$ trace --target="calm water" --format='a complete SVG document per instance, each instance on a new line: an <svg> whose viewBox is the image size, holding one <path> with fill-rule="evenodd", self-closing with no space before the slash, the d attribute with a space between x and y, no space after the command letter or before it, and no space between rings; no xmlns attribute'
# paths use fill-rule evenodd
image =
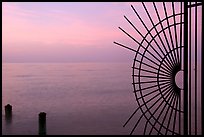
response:
<svg viewBox="0 0 204 137"><path fill-rule="evenodd" d="M60 135L69 134L129 134L131 129L122 127L124 123L136 107L134 94L132 92L131 63L73 63L43 64L3 63L2 100L2 135L13 134L25 134L38 135L38 116L39 112L43 111L47 113L47 134L52 135L56 134ZM9 103L13 105L13 115L11 123L5 120L4 106Z"/></svg>
<svg viewBox="0 0 204 137"><path fill-rule="evenodd" d="M11 134L16 135L38 135L38 114L43 111L47 113L47 135L54 135L85 134L91 135L96 134L102 135L129 134L137 120L139 119L141 113L136 113L133 120L124 128L123 125L135 109L137 106L133 92L132 81L132 68L131 70L132 63L61 63L51 64L47 63L43 64L24 63L3 63L2 100L2 134L5 135ZM13 114L12 121L5 120L4 106L9 103L13 105ZM201 127L201 117L200 92L198 92L198 132L200 135ZM142 119L139 126L135 131L134 134L143 134L143 131L146 120ZM192 120L195 116L194 112L194 84L192 84ZM192 121L192 133L195 130L194 121ZM199 80L198 85L198 91L200 91L201 82ZM151 106L155 102L154 100L147 105ZM153 95L146 97L147 102ZM178 78L178 83L182 83L181 78ZM178 131L178 125L176 125L176 130ZM198 73L200 77L200 68Z"/></svg>

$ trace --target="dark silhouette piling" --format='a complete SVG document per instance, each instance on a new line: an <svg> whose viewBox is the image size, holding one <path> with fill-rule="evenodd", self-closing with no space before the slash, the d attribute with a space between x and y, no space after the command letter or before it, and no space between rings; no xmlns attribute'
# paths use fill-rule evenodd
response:
<svg viewBox="0 0 204 137"><path fill-rule="evenodd" d="M5 114L6 118L11 118L12 116L12 106L9 104L8 103L5 107Z"/></svg>
<svg viewBox="0 0 204 137"><path fill-rule="evenodd" d="M46 135L46 113L44 112L40 112L39 115L39 135Z"/></svg>

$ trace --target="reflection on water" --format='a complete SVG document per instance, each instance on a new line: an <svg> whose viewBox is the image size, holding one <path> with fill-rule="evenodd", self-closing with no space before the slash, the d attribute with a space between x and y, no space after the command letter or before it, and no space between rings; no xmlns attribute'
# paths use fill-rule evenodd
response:
<svg viewBox="0 0 204 137"><path fill-rule="evenodd" d="M10 125L12 122L12 116L9 116L5 115L5 121L7 125Z"/></svg>

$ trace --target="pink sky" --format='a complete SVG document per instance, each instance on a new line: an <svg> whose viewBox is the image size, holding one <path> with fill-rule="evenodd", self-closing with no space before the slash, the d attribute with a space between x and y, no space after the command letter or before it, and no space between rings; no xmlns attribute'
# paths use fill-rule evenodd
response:
<svg viewBox="0 0 204 137"><path fill-rule="evenodd" d="M3 21L2 26L3 30L2 34L3 42L3 62L60 62L101 61L128 61L131 57L128 52L123 52L123 49L114 45L113 41L120 38L122 36L117 27L123 22L123 13L130 7L124 3L68 3L70 2L62 3L13 3L9 2L9 3L3 2Z"/></svg>
<svg viewBox="0 0 204 137"><path fill-rule="evenodd" d="M111 2L74 2L64 2L66 3L58 2L41 3L33 2L24 3L12 2L2 2L2 38L3 62L82 62L86 61L88 62L92 61L115 62L128 61L132 62L134 55L131 51L127 51L113 44L113 41L117 41L130 44L135 46L135 44L124 34L118 29L119 26L125 29L137 39L140 39L133 29L123 17L125 15L133 22L142 33L145 33L143 27L136 18L135 14L129 5L133 4L140 14L146 21L147 26L151 27L151 25L147 18L141 3ZM152 10L152 6L149 6L150 14ZM171 10L169 10L169 14L171 14ZM161 11L161 16L164 15ZM151 15L155 17L155 14Z"/></svg>

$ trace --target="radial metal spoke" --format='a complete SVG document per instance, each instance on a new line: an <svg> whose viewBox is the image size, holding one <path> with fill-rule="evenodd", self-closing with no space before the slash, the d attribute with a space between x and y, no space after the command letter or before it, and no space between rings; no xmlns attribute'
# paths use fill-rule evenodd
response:
<svg viewBox="0 0 204 137"><path fill-rule="evenodd" d="M157 79L155 78L159 78L156 76L152 76L142 75L134 75L132 76L141 77L153 78ZM170 80L172 78L166 77L159 77L161 79L169 79Z"/></svg>
<svg viewBox="0 0 204 137"><path fill-rule="evenodd" d="M142 108L145 104L143 104L137 108L129 118L123 126L124 128L126 125L135 114L138 110ZM159 93L157 94L150 99L145 103L147 103L151 101L159 95L161 94ZM166 92L168 88L172 88L170 86L168 87L166 87L165 90ZM169 93L167 92L163 94ZM140 99L138 98L137 98L138 100ZM161 98L160 97L160 99L161 99Z"/></svg>
<svg viewBox="0 0 204 137"><path fill-rule="evenodd" d="M135 94L137 92L141 92L141 90L144 90L153 88L158 86L157 83L156 85L150 86L142 89L136 90L135 89ZM164 84L168 83L167 81L166 83L162 83Z"/></svg>
<svg viewBox="0 0 204 137"><path fill-rule="evenodd" d="M155 30L158 35L158 31L156 27L154 27L155 25L146 7L143 1L142 3L144 8L152 24L154 29L155 29ZM160 35L157 36L159 37L161 44L162 42L162 46L165 47L165 46L160 36ZM168 58L167 60L169 62L165 62L169 64L170 64L171 68L173 67L172 63L173 65L173 62L170 62ZM162 51L159 45L160 52L161 50L164 56L165 55L163 51L163 49ZM145 38L145 40L146 40L146 39ZM166 61L166 60L165 59L165 61Z"/></svg>
<svg viewBox="0 0 204 137"><path fill-rule="evenodd" d="M159 15L155 2L153 2L154 7L158 18L160 23L160 25L163 31L162 31L164 35L166 42L168 46L169 50L171 50L167 37L165 32L163 28L164 28ZM172 54L170 54L173 60L174 64L176 64L176 63ZM168 20L167 16L166 19L167 20ZM166 52L167 52L167 51L166 50Z"/></svg>
<svg viewBox="0 0 204 137"><path fill-rule="evenodd" d="M158 101L160 101L161 96L158 100L157 98L157 101L154 102L151 106L151 107L144 112L143 111L143 115L140 116L140 117L133 128L130 134L132 134L139 123L142 117L144 117L145 113L149 112L149 109L152 109L150 108L154 107L155 103L156 105ZM173 93L169 92L168 91L168 95ZM151 122L150 124L152 125ZM155 130L157 130L156 128ZM146 104L146 103L145 102L145 104ZM152 114L151 113L151 115L152 115Z"/></svg>
<svg viewBox="0 0 204 137"><path fill-rule="evenodd" d="M159 66L159 64L147 57L137 51L122 44L117 42L113 42L116 44L123 47L133 51L137 53L137 54L142 56L143 59L143 57L151 62L157 66ZM161 67L168 72L170 70L165 69L167 68Z"/></svg>
<svg viewBox="0 0 204 137"><path fill-rule="evenodd" d="M177 121L176 122L177 117L177 110L173 110L175 111L174 114L173 128L172 136L173 134L174 136L173 132L175 131L175 128ZM179 96L177 96L176 107L175 108L177 109L179 101Z"/></svg>
<svg viewBox="0 0 204 137"><path fill-rule="evenodd" d="M159 62L162 61L159 59L152 53L148 50L146 50L146 48L134 38L128 33L123 29L120 27L119 28L120 30L128 36L141 47L144 49L153 57ZM165 65L168 71L172 68L172 67ZM151 46L154 51L159 55L159 53ZM162 57L160 58L162 59Z"/></svg>
<svg viewBox="0 0 204 137"><path fill-rule="evenodd" d="M178 48L178 44L177 33L177 29L175 25L174 25L174 29L175 33L174 32L175 36L176 48ZM174 20L174 24L175 24L176 24L175 13L174 1L173 3L172 1L172 7L173 13L174 17L173 15ZM179 51L177 50L176 49L177 53L177 61L178 63L180 59L179 58Z"/></svg>
<svg viewBox="0 0 204 137"><path fill-rule="evenodd" d="M131 68L143 71L155 74L159 74L156 72L150 71L146 69L136 68L137 67L133 67ZM170 75L160 74L160 75L168 77L172 76Z"/></svg>
<svg viewBox="0 0 204 137"><path fill-rule="evenodd" d="M163 107L159 114L159 115L155 121L153 125L154 127L156 124L156 122L157 124L161 115L162 113L163 115L163 112L167 105L167 103L163 106ZM172 101L175 96L175 95L174 91L173 93L171 89L171 96L169 96L167 102L168 102L171 98L171 101ZM155 114L159 109L162 105L161 105L158 107L157 108L154 112L153 114ZM149 133L150 135L152 133L153 129L153 127L152 127ZM161 134L161 130L159 129L158 135L159 134ZM163 120L162 123L160 126L160 128L163 126ZM170 107L171 106L167 107L170 108ZM168 129L168 128L167 127L167 129ZM170 103L171 103L171 102L170 102Z"/></svg>
<svg viewBox="0 0 204 137"><path fill-rule="evenodd" d="M147 31L147 32L151 32L150 31L147 27L142 19L137 12L133 6L132 4L131 6L132 8L135 13L143 25ZM159 45L155 39L153 39L156 44L159 48L160 49L161 49ZM149 33L152 38L153 38L153 35L150 33Z"/></svg>
<svg viewBox="0 0 204 137"><path fill-rule="evenodd" d="M174 44L171 31L169 22L168 18L167 18L167 22L169 33L170 38L171 42L172 49L174 49ZM167 17L168 17L166 7L165 2L163 2L163 5L166 17ZM175 50L174 53L173 51L174 55L175 62L177 62ZM174 25L175 25L175 24L174 23ZM171 48L170 47L170 49L171 49Z"/></svg>
<svg viewBox="0 0 204 137"><path fill-rule="evenodd" d="M135 59L134 61L135 61L147 66L156 70L158 70L158 68L156 68L148 64ZM171 74L170 72L165 72L167 71L159 70L162 72L166 74L172 75Z"/></svg>
<svg viewBox="0 0 204 137"><path fill-rule="evenodd" d="M144 136L146 133L147 126L149 121L146 121L145 127L143 133Z"/></svg>
<svg viewBox="0 0 204 137"><path fill-rule="evenodd" d="M168 131L167 128L168 130L171 122L171 121L173 109L171 109L171 110L168 122L166 132L165 134L167 135ZM173 103L173 107L175 105L177 97L176 96Z"/></svg>
<svg viewBox="0 0 204 137"><path fill-rule="evenodd" d="M145 94L140 97L138 97L138 100L150 95L160 90L160 89L155 89L157 90L154 90L146 94ZM172 84L166 83L162 84L166 86L163 86L161 89L165 89L164 88L166 89L172 86L170 85ZM162 93L158 92L157 96L162 95L160 94Z"/></svg>
<svg viewBox="0 0 204 137"><path fill-rule="evenodd" d="M159 81L144 81L140 82L136 82L131 84L141 84L152 83L156 83ZM165 82L170 80L160 80L159 82Z"/></svg>
<svg viewBox="0 0 204 137"><path fill-rule="evenodd" d="M130 23L131 25L137 32L137 33L141 35L141 36L148 44L157 54L162 60L162 56L158 53L157 49L156 51L155 49L147 39L144 38L146 37L142 35L138 29L136 29L136 28L129 19L125 16L123 17L128 21L129 25ZM170 62L167 58L168 62L167 63L169 68L171 69L173 67L172 62ZM161 48L160 46L158 47L160 51L161 51L164 56L165 54ZM159 35L158 35L160 39L161 39ZM141 44L142 46L142 41ZM163 44L163 41L162 42Z"/></svg>

